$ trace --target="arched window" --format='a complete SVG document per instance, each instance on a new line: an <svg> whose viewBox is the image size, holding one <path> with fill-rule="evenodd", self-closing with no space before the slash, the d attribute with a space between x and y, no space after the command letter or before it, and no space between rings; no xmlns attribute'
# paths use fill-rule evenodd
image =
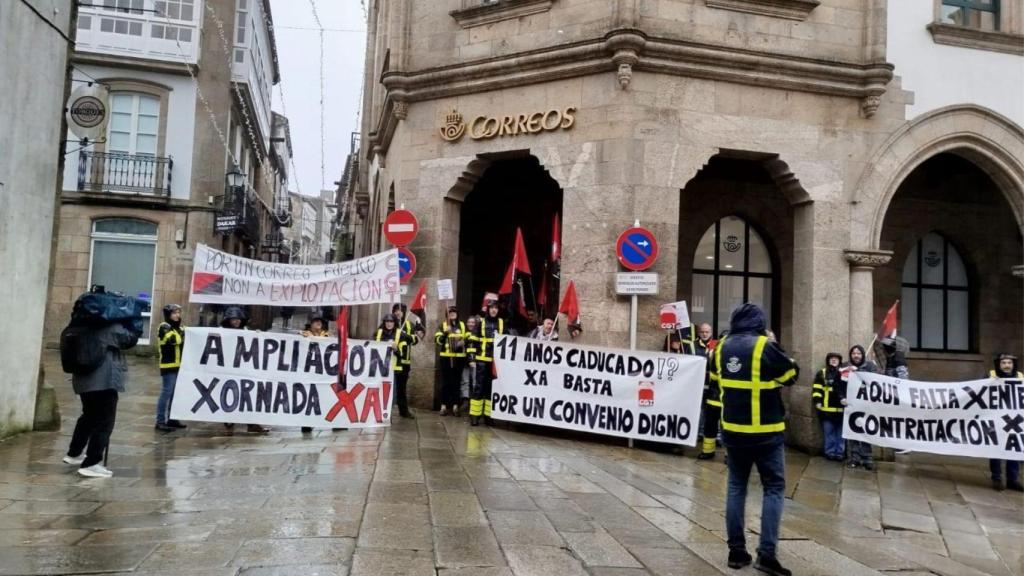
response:
<svg viewBox="0 0 1024 576"><path fill-rule="evenodd" d="M901 319L900 333L907 338L912 348L937 351L968 351L971 347L970 283L965 265L957 250L940 234L932 232L920 239L911 250L904 264L902 278Z"/></svg>
<svg viewBox="0 0 1024 576"><path fill-rule="evenodd" d="M91 259L88 286L101 285L108 291L114 291L153 302L158 226L151 222L128 218L110 218L93 221ZM148 344L150 314L147 313L141 344Z"/></svg>
<svg viewBox="0 0 1024 576"><path fill-rule="evenodd" d="M773 326L776 316L772 299L777 290L777 281L767 246L759 234L748 222L737 216L727 216L709 227L701 239L694 256L693 269L693 289L690 304L691 319L695 324L705 322L711 324L716 335L728 328L730 315L733 309L745 302L752 302L762 307L767 315L769 326Z"/></svg>

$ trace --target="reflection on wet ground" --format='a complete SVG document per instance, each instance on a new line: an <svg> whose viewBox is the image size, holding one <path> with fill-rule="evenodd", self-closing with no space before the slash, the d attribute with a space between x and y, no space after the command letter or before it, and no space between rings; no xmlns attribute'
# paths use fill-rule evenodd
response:
<svg viewBox="0 0 1024 576"><path fill-rule="evenodd" d="M0 443L0 575L118 573L185 576L214 575L558 575L675 575L754 574L751 568L735 572L725 567L724 521L725 469L721 461L699 462L693 458L561 437L557 431L472 428L463 420L421 412L415 421L402 420L386 431L319 431L305 438L298 429L276 429L264 437L202 423L168 435L152 430L158 375L147 359L132 359L131 391L122 397L109 456L114 479L82 479L61 462L79 406L68 384L59 391L63 420L61 432L25 434ZM852 471L818 457L787 453L787 497L779 559L797 575L1023 575L1024 507L1020 493L991 491L985 461L913 455L896 463L882 463L876 472ZM758 528L759 491L752 483L748 528ZM756 547L756 534L750 533L748 547ZM53 353L46 360L59 374Z"/></svg>

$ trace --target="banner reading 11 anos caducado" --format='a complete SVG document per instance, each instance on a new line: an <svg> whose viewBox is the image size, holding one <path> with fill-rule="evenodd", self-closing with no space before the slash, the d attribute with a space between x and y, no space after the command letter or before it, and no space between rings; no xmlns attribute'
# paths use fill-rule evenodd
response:
<svg viewBox="0 0 1024 576"><path fill-rule="evenodd" d="M694 446L696 442L706 365L704 357L604 348L534 340L506 335L498 338L495 344L496 377L492 389L492 417L497 419L635 439Z"/></svg>
<svg viewBox="0 0 1024 576"><path fill-rule="evenodd" d="M393 349L386 343L349 340L345 389L338 386L339 342L334 338L307 338L295 335L215 328L186 328L182 361L172 401L171 417L180 420L297 427L346 428L389 426L392 401L393 378L391 367Z"/></svg>
<svg viewBox="0 0 1024 576"><path fill-rule="evenodd" d="M199 244L194 258L190 302L220 304L310 307L359 305L391 302L400 289L398 255L397 248L350 261L318 265L286 264L247 259Z"/></svg>
<svg viewBox="0 0 1024 576"><path fill-rule="evenodd" d="M1024 384L1021 380L992 378L960 382L922 382L899 379L876 374L854 372L849 377L844 424L844 438L892 448L949 455L1015 460L1024 460Z"/></svg>

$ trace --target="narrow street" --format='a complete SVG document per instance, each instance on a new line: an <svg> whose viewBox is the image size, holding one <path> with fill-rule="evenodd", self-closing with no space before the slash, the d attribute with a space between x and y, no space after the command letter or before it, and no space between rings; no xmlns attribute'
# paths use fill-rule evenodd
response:
<svg viewBox="0 0 1024 576"><path fill-rule="evenodd" d="M69 386L60 388L61 432L21 434L0 444L0 575L113 573L186 576L257 575L560 575L672 575L755 574L724 568L725 469L721 459L710 461L557 437L556 431L471 428L466 421L423 412L382 431L321 431L304 438L298 430L278 429L265 436L247 434L241 425L229 436L221 426L194 424L186 431L165 435L152 430L158 375L150 360L132 357L130 392L121 398L109 463L115 478L83 480L61 461L79 408ZM880 464L878 472L850 471L823 459L791 451L787 457L787 497L779 559L797 575L1021 575L1024 534L1021 494L990 490L985 461L911 455L911 460ZM758 527L759 491L752 485L747 527ZM59 374L57 355L49 352L45 361ZM756 547L756 534L749 534L748 548Z"/></svg>

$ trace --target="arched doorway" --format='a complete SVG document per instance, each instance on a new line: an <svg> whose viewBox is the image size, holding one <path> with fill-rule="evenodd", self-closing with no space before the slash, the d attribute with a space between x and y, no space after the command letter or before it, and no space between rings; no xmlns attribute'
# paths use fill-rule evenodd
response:
<svg viewBox="0 0 1024 576"><path fill-rule="evenodd" d="M751 301L763 307L769 318L770 327L780 338L791 333L792 317L791 313L794 227L790 194L796 194L798 185L791 184L795 190L785 191L776 176L783 173L784 164L774 155L737 152L726 152L714 156L683 189L680 204L677 298L688 301L692 322L710 322L716 335L729 328L730 312L740 304ZM796 180L783 179L790 184Z"/></svg>
<svg viewBox="0 0 1024 576"><path fill-rule="evenodd" d="M992 356L1001 352L1020 353L1024 340L1024 327L1019 306L1024 299L1024 286L1010 272L1024 260L1024 244L1014 212L1004 193L988 173L971 160L950 151L934 155L914 168L899 186L886 211L881 233L880 248L894 252L890 265L875 272L874 318L882 318L887 308L900 298L900 332L911 342L910 366L912 378L923 380L960 380L981 377L990 368Z"/></svg>
<svg viewBox="0 0 1024 576"><path fill-rule="evenodd" d="M559 290L558 279L550 261L554 220L561 217L563 191L534 156L521 156L488 159L489 164L463 201L459 218L458 282L456 292L459 308L465 313L478 313L484 295L488 292L497 292L512 258L516 229L521 229L532 275L522 280L527 309L532 311L544 308L550 313L556 309ZM523 318L515 318L512 326L522 332L527 326ZM542 286L546 286L546 298L541 295Z"/></svg>

